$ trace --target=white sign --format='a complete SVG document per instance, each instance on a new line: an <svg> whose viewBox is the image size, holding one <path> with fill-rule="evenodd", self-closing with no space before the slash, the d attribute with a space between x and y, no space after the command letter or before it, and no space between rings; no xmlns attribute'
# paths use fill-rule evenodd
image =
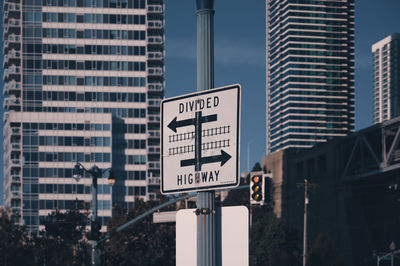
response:
<svg viewBox="0 0 400 266"><path fill-rule="evenodd" d="M154 212L153 215L153 223L161 223L176 222L176 215L177 211L165 211L161 212Z"/></svg>
<svg viewBox="0 0 400 266"><path fill-rule="evenodd" d="M161 125L161 193L167 194L192 191L196 191L235 187L239 184L239 165L240 95L240 85L232 85L232 86L202 91L186 95L165 99L161 103L162 120Z"/></svg>
<svg viewBox="0 0 400 266"><path fill-rule="evenodd" d="M249 215L247 207L243 206L227 207L217 208L216 218L216 222L221 229L217 235L216 248L221 254L221 266L244 266L249 265ZM176 222L176 266L197 265L197 219L195 213L195 209L186 209L177 211Z"/></svg>

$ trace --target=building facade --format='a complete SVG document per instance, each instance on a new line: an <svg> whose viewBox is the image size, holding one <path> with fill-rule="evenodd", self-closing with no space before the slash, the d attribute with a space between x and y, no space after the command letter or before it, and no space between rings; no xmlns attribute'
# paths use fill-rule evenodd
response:
<svg viewBox="0 0 400 266"><path fill-rule="evenodd" d="M373 89L373 100L374 108L373 117L374 123L381 123L382 121L390 119L400 115L400 34L397 33L389 36L372 45L374 78Z"/></svg>
<svg viewBox="0 0 400 266"><path fill-rule="evenodd" d="M291 147L298 148L305 148L334 137L346 135L354 130L354 0L325 1L303 0L266 0L267 20L267 45L266 49L267 69L267 91L266 95L267 113L267 149L268 153Z"/></svg>
<svg viewBox="0 0 400 266"><path fill-rule="evenodd" d="M52 0L5 0L3 5L4 25L4 147L4 188L5 206L12 208L14 222L27 225L29 231L36 231L50 212L56 209L69 209L77 201L88 207L91 199L90 191L91 179L88 175L77 182L71 177L75 162L79 161L88 169L95 164L102 169L113 167L117 183L111 188L107 183L105 176L99 180L99 217L104 226L111 215L112 204L118 202L131 209L136 199L154 199L159 188L160 164L160 101L163 97L164 83L164 0L99 0L95 1L73 0L56 1Z"/></svg>
<svg viewBox="0 0 400 266"><path fill-rule="evenodd" d="M399 192L400 156L399 138L400 132L400 116L352 133L345 137L336 138L325 143L320 143L309 149L300 150L290 148L269 154L263 158L262 169L272 174L273 192L272 206L276 215L284 220L289 227L296 229L302 235L304 227L304 204L305 200L304 179L308 181L307 220L307 230L308 248L312 247L318 235L323 234L327 235L332 243L334 251L342 258L346 266L376 265L378 259L372 255L378 252L386 253L391 252L389 245L392 241L397 244L400 240L400 230L397 222L400 218Z"/></svg>

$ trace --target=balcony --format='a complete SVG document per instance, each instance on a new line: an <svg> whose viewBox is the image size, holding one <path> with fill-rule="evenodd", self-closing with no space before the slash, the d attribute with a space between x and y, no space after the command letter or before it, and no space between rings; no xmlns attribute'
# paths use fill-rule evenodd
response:
<svg viewBox="0 0 400 266"><path fill-rule="evenodd" d="M20 135L20 128L12 128L12 135Z"/></svg>
<svg viewBox="0 0 400 266"><path fill-rule="evenodd" d="M14 159L12 160L11 161L11 167L17 168L21 167L20 163L22 162L18 159Z"/></svg>
<svg viewBox="0 0 400 266"><path fill-rule="evenodd" d="M162 45L163 43L163 38L159 36L149 36L148 39L148 44L158 45Z"/></svg>
<svg viewBox="0 0 400 266"><path fill-rule="evenodd" d="M147 22L148 29L154 29L158 30L163 28L163 24L162 22L157 20L155 21L153 21L151 20Z"/></svg>
<svg viewBox="0 0 400 266"><path fill-rule="evenodd" d="M153 82L149 82L148 85L148 90L151 91L162 91L163 89L163 85L162 83L158 83L154 82L153 84Z"/></svg>
<svg viewBox="0 0 400 266"><path fill-rule="evenodd" d="M20 183L21 181L21 179L19 175L14 175L10 176L12 177L12 182L15 183Z"/></svg>
<svg viewBox="0 0 400 266"><path fill-rule="evenodd" d="M148 164L148 169L151 170L159 170L160 168L160 163L158 162L152 162Z"/></svg>
<svg viewBox="0 0 400 266"><path fill-rule="evenodd" d="M13 214L19 215L21 210L20 207L16 206L13 206L12 209L11 208Z"/></svg>
<svg viewBox="0 0 400 266"><path fill-rule="evenodd" d="M15 81L13 82L5 83L3 89L3 91L5 95L12 94L16 92L19 92L20 90L20 83L16 83Z"/></svg>
<svg viewBox="0 0 400 266"><path fill-rule="evenodd" d="M7 65L9 62L12 63L17 63L14 61L19 60L20 60L21 56L20 58L20 53L18 52L14 52L16 53L8 53L4 55L3 64L4 67L7 67ZM15 51L14 49L11 51Z"/></svg>
<svg viewBox="0 0 400 266"><path fill-rule="evenodd" d="M4 24L4 28L3 35L4 39L7 39L9 35L20 35L21 31L21 26L20 28L19 21L17 20L10 20L5 26Z"/></svg>
<svg viewBox="0 0 400 266"><path fill-rule="evenodd" d="M20 43L21 38L20 37L19 35L14 34L10 34L7 39L7 41L11 43L16 43L14 42Z"/></svg>
<svg viewBox="0 0 400 266"><path fill-rule="evenodd" d="M158 76L159 75L163 75L163 68L161 67L148 67L148 75L154 75Z"/></svg>
<svg viewBox="0 0 400 266"><path fill-rule="evenodd" d="M159 108L160 106L161 100L159 100L149 99L148 102L148 107L152 107Z"/></svg>
<svg viewBox="0 0 400 266"><path fill-rule="evenodd" d="M3 79L6 79L8 76L13 75L19 75L20 73L20 67L14 66L16 65L12 65L9 67L4 69Z"/></svg>
<svg viewBox="0 0 400 266"><path fill-rule="evenodd" d="M151 122L158 122L156 123L160 122L160 116L158 115L148 115L147 118L148 116L148 121Z"/></svg>
<svg viewBox="0 0 400 266"><path fill-rule="evenodd" d="M148 130L148 137L151 138L159 138L160 136L160 131L158 130Z"/></svg>
<svg viewBox="0 0 400 266"><path fill-rule="evenodd" d="M11 27L16 26L20 26L20 20L15 18L12 18L8 19L8 21L6 25L9 25Z"/></svg>
<svg viewBox="0 0 400 266"><path fill-rule="evenodd" d="M4 98L3 107L5 109L13 110L20 109L20 100L13 95L12 95L9 97Z"/></svg>
<svg viewBox="0 0 400 266"><path fill-rule="evenodd" d="M12 191L11 193L12 197L17 197L18 199L21 195L20 191Z"/></svg>
<svg viewBox="0 0 400 266"><path fill-rule="evenodd" d="M158 52L148 52L148 59L151 60L162 60L163 58L163 53L161 52L156 51Z"/></svg>
<svg viewBox="0 0 400 266"><path fill-rule="evenodd" d="M160 178L148 178L148 184L151 185L160 185Z"/></svg>
<svg viewBox="0 0 400 266"><path fill-rule="evenodd" d="M18 0L18 3L4 3L3 10L3 17L8 19L12 18L19 19L21 15L20 8L20 4Z"/></svg>
<svg viewBox="0 0 400 266"><path fill-rule="evenodd" d="M20 151L20 143L12 143L11 145L11 149L14 150Z"/></svg>
<svg viewBox="0 0 400 266"><path fill-rule="evenodd" d="M3 117L3 122L7 121L10 115L10 113L6 110L4 110Z"/></svg>
<svg viewBox="0 0 400 266"><path fill-rule="evenodd" d="M152 4L153 5L148 5L147 7L148 13L162 13L163 11L163 7L162 5L158 5Z"/></svg>
<svg viewBox="0 0 400 266"><path fill-rule="evenodd" d="M160 147L158 146L148 146L148 147L147 149L149 154L160 154L161 150L160 152Z"/></svg>

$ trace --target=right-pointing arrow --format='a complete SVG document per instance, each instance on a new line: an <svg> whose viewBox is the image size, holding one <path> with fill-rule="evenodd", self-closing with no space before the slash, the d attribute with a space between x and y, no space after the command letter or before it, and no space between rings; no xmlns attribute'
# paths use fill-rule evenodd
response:
<svg viewBox="0 0 400 266"><path fill-rule="evenodd" d="M221 162L221 166L223 166L231 157L232 156L222 150L220 155L205 157L201 158L202 164L204 164L216 162Z"/></svg>
<svg viewBox="0 0 400 266"><path fill-rule="evenodd" d="M200 159L201 165L205 164L210 163L220 162L222 167L231 157L232 156L222 150L221 149L221 154L207 157L203 157ZM187 159L181 161L181 167L189 166L197 164L195 159Z"/></svg>

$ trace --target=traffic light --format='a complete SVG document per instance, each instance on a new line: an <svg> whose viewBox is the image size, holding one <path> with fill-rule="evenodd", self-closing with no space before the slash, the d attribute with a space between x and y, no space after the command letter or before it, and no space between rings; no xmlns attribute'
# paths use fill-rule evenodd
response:
<svg viewBox="0 0 400 266"><path fill-rule="evenodd" d="M271 173L265 174L261 171L256 171L258 172L251 172L250 179L250 204L264 205L272 202L272 177Z"/></svg>
<svg viewBox="0 0 400 266"><path fill-rule="evenodd" d="M101 224L97 221L91 221L91 227L90 240L98 240L100 238L100 234Z"/></svg>
<svg viewBox="0 0 400 266"><path fill-rule="evenodd" d="M251 172L250 179L250 204L258 204L263 205L264 203L264 199L263 180L263 173L262 171L258 171L256 172Z"/></svg>
<svg viewBox="0 0 400 266"><path fill-rule="evenodd" d="M264 202L268 204L271 203L272 203L273 195L272 196L273 191L272 176L273 175L269 173L267 174L263 174L264 190Z"/></svg>

